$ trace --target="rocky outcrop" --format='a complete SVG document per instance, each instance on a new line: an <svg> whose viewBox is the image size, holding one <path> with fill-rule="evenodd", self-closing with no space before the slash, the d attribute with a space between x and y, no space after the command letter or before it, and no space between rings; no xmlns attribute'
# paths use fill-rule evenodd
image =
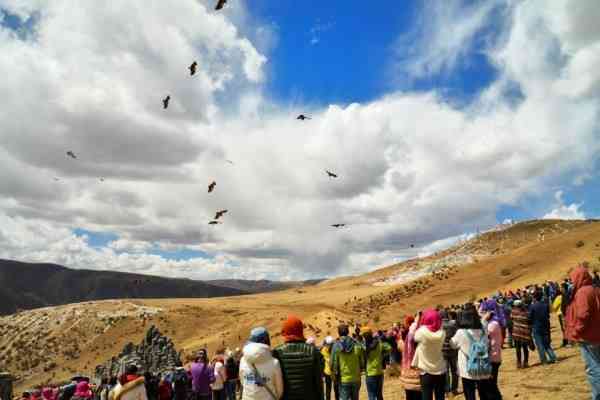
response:
<svg viewBox="0 0 600 400"><path fill-rule="evenodd" d="M118 376L126 365L134 364L138 366L140 373L149 372L153 374L157 374L173 370L177 367L182 365L181 360L181 353L177 352L171 339L162 335L156 327L152 326L147 332L145 338L139 345L135 345L131 342L125 345L121 353L104 364L96 367L96 378L99 379L106 377Z"/></svg>

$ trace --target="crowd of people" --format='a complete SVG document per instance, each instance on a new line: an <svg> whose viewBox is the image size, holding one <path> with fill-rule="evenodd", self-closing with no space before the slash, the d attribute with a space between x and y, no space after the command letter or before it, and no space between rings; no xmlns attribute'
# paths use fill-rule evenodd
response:
<svg viewBox="0 0 600 400"><path fill-rule="evenodd" d="M93 385L85 377L75 377L72 383L59 389L48 388L23 394L24 400L254 400L358 400L363 381L369 400L383 400L384 370L391 366L400 371L400 380L407 400L439 400L462 394L466 400L501 400L502 396L498 378L500 374L504 351L512 347L516 353L516 368L530 368L530 351L537 351L541 364L552 364L558 361L551 343L550 314L557 313L564 346L580 346L594 400L600 400L600 283L597 273L593 278L585 265L580 265L562 282L549 282L495 295L462 305L440 306L410 315L387 331L375 330L368 326L338 325L338 338L328 336L320 344L313 338L305 338L303 321L292 315L283 323L281 332L284 343L272 349L269 331L262 327L253 328L243 349L217 351L211 359L206 350L200 350L188 368L181 367L157 377L149 373L140 376L137 365L126 365L120 375Z"/></svg>

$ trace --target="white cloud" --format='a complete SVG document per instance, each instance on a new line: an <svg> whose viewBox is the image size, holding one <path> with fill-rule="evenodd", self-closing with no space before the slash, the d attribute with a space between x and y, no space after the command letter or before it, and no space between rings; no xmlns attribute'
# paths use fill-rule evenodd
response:
<svg viewBox="0 0 600 400"><path fill-rule="evenodd" d="M600 149L597 82L600 68L577 77L577 55L597 52L594 29L574 30L583 16L561 7L562 18L549 18L544 0L514 3L506 20L498 23L504 30L501 41L488 51L501 76L482 96L463 110L452 106L438 93L392 93L368 103L318 108L301 105L294 109L271 102L261 83L266 80L265 57L242 32L254 32L224 13L214 13L202 3L190 0L165 5L139 1L91 2L29 2L0 0L2 6L24 14L40 11L34 38L24 41L6 28L0 28L0 75L12 78L0 80L0 208L1 257L57 262L80 268L104 268L202 278L226 276L288 278L342 274L367 270L414 255L406 250L411 243L432 252L448 242L434 242L495 223L498 206L517 204L524 196L539 193L559 183L566 176L588 175ZM452 18L445 17L429 27L431 38L450 38L439 59L425 59L424 69L451 69L464 49L457 37L470 42L490 13L479 6L466 14L471 22L455 33ZM174 262L146 252L155 247L170 249L186 248L208 252L215 258ZM75 227L117 234L120 238L105 249L94 249L71 233ZM229 208L223 225L207 226L216 209ZM198 76L190 78L185 68L195 58L200 66ZM518 102L506 94L506 87L518 87L523 95ZM168 92L173 98L170 109L162 110L160 100ZM299 112L311 113L313 120L301 122L294 118ZM206 185L215 178L217 190L209 196ZM337 181L326 177L325 168L339 173ZM350 226L337 231L328 225L341 222ZM79 154L77 161L66 158L66 149Z"/></svg>
<svg viewBox="0 0 600 400"><path fill-rule="evenodd" d="M400 38L398 48L399 66L402 74L407 74L413 78L420 78L441 73L448 73L460 63L464 63L468 54L473 48L477 39L483 41L480 35L483 28L490 24L492 14L503 1L491 0L473 3L462 0L447 0L445 1L427 1L423 3L423 7L414 28Z"/></svg>
<svg viewBox="0 0 600 400"><path fill-rule="evenodd" d="M581 220L586 219L586 215L580 208L584 203L573 203L569 205L564 204L563 196L564 192L560 190L555 193L555 197L556 201L555 208L548 213L543 216L543 219L552 219L575 220Z"/></svg>
<svg viewBox="0 0 600 400"><path fill-rule="evenodd" d="M323 23L318 20L314 26L310 30L310 45L314 45L318 44L321 40L322 34L330 30L334 27L334 23L330 21L330 22Z"/></svg>

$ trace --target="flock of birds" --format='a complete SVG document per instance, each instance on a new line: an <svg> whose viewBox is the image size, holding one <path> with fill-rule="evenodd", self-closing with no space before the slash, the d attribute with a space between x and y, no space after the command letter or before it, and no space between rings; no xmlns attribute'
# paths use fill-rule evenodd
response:
<svg viewBox="0 0 600 400"><path fill-rule="evenodd" d="M216 212L214 218L207 224L212 225L222 224L222 218L228 212L227 208ZM193 61L188 68L190 76L194 76L198 69L198 61ZM162 99L163 109L167 110L172 97L168 94L165 98ZM218 0L214 10L221 10L226 4L228 0ZM208 193L213 193L217 185L216 181L212 181L208 186ZM329 178L338 178L337 174L326 169L325 172ZM299 114L296 119L302 121L311 119L310 117L303 114ZM70 150L66 152L67 156L75 160L77 159L77 155L72 151ZM334 228L343 228L348 225L344 223L337 223L330 226ZM231 164L235 164L230 160L225 161ZM104 182L105 178L100 178L100 182ZM54 180L59 182L59 178L55 177Z"/></svg>

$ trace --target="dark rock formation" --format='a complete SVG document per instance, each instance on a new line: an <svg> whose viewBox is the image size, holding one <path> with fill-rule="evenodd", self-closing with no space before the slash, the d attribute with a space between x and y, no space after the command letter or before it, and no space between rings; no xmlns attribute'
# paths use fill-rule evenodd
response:
<svg viewBox="0 0 600 400"><path fill-rule="evenodd" d="M156 327L152 326L148 331L145 338L139 345L135 345L131 342L125 345L121 353L104 364L96 367L96 378L99 379L106 377L119 376L127 365L133 364L137 365L141 374L148 372L156 374L172 371L177 367L182 365L181 358L181 353L177 352L171 339L162 335Z"/></svg>

